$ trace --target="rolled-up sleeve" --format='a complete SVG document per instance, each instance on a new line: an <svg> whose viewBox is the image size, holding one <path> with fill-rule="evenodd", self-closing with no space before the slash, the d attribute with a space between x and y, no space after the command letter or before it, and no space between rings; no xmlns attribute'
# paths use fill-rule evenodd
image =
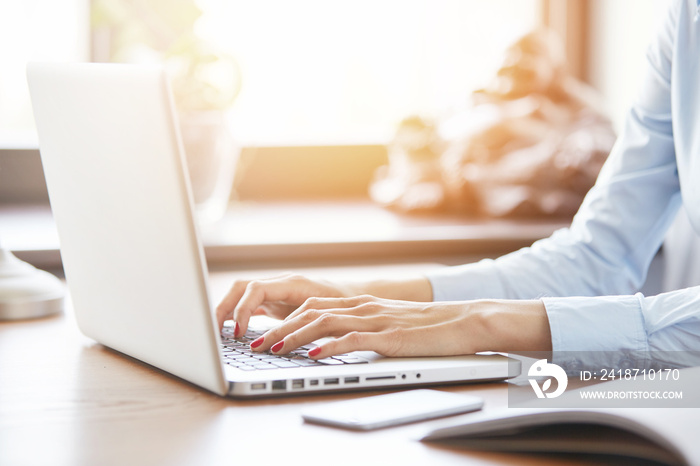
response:
<svg viewBox="0 0 700 466"><path fill-rule="evenodd" d="M601 351L623 349L638 352L698 351L700 338L700 287L692 287L660 294L656 296L646 297L639 293L632 296L620 296L585 298L543 298L549 318L554 351Z"/></svg>
<svg viewBox="0 0 700 466"><path fill-rule="evenodd" d="M577 351L608 351L622 349L637 352L649 352L647 332L640 302L640 294L631 296L575 297L561 298L544 298L543 302L546 308L552 337L552 348L554 352Z"/></svg>
<svg viewBox="0 0 700 466"><path fill-rule="evenodd" d="M685 8L684 0L676 0L670 8L668 17L648 51L646 69L640 91L626 119L625 126L592 190L587 195L571 226L528 247L497 259L434 271L429 276L435 300L449 301L485 298L516 299L542 299L548 313L554 351L581 350L676 350L700 341L700 290L690 289L650 298L636 293L644 282L648 268L682 202L674 142L671 102L671 81L676 25ZM699 90L676 90L697 95Z"/></svg>

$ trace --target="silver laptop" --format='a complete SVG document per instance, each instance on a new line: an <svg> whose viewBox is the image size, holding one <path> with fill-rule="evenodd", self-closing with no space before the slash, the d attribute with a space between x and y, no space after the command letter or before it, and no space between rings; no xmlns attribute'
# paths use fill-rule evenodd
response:
<svg viewBox="0 0 700 466"><path fill-rule="evenodd" d="M305 357L304 350L277 360L267 353L265 365L244 354L248 344L218 331L208 294L206 265L193 216L193 202L167 78L160 67L105 64L33 64L28 65L28 80L39 138L41 155L52 207L60 238L62 260L79 327L84 334L102 344L218 394L244 397L505 379L520 374L518 363L499 355L432 358L384 358L372 352L358 352L316 363Z"/></svg>

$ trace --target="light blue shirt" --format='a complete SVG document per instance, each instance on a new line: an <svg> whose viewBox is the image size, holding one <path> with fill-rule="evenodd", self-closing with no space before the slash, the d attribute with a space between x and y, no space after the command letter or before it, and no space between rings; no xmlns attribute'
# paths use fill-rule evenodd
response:
<svg viewBox="0 0 700 466"><path fill-rule="evenodd" d="M700 350L700 287L693 287L649 297L636 293L644 282L649 267L679 209L684 207L695 231L700 233L700 11L699 0L674 0L660 32L649 48L643 82L623 129L594 187L588 194L569 228L561 230L531 246L498 259L439 270L429 275L436 301L455 301L485 298L542 299L548 314L554 351L665 351Z"/></svg>

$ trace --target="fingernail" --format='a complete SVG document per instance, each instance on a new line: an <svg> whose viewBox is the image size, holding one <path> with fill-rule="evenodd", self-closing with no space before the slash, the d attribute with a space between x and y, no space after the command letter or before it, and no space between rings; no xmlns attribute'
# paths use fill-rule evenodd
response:
<svg viewBox="0 0 700 466"><path fill-rule="evenodd" d="M321 351L321 347L319 346L316 347L308 351L308 356L310 357L314 357L318 355Z"/></svg>
<svg viewBox="0 0 700 466"><path fill-rule="evenodd" d="M280 341L271 347L271 351L274 352L279 352L282 348L284 345L284 341Z"/></svg>
<svg viewBox="0 0 700 466"><path fill-rule="evenodd" d="M251 341L250 347L252 348L256 348L262 344L264 340L264 337L260 336L262 337L260 337L252 342Z"/></svg>
<svg viewBox="0 0 700 466"><path fill-rule="evenodd" d="M235 322L234 331L234 337L237 337L239 335L240 329L238 322Z"/></svg>

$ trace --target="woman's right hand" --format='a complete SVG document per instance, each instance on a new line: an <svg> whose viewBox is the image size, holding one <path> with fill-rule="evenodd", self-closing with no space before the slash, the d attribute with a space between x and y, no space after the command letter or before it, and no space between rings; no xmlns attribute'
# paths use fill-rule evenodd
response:
<svg viewBox="0 0 700 466"><path fill-rule="evenodd" d="M224 321L230 319L234 320L234 336L240 336L246 333L250 316L263 314L278 319L283 319L303 304L308 299L314 297L340 298L352 296L359 293L349 285L343 285L323 280L311 279L297 274L288 274L272 278L253 280L236 280L225 297L217 307L216 312L219 329L223 328Z"/></svg>

